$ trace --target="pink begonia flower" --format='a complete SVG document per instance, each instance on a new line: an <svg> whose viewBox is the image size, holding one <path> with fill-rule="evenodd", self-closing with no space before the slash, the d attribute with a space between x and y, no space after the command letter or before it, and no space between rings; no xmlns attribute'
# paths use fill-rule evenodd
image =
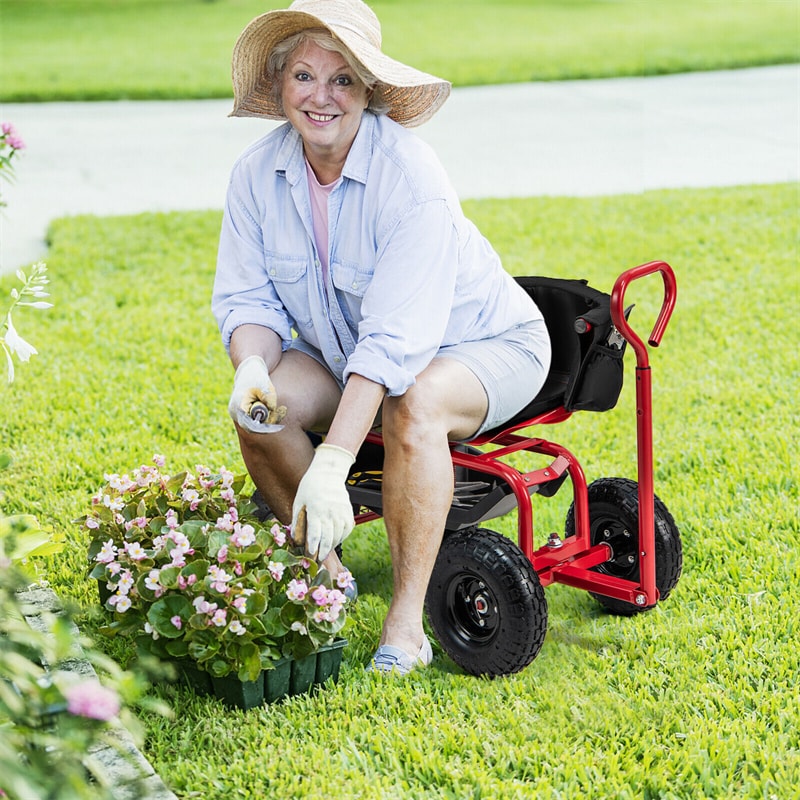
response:
<svg viewBox="0 0 800 800"><path fill-rule="evenodd" d="M108 601L118 612L123 613L131 607L131 600L127 594L115 594L110 597Z"/></svg>
<svg viewBox="0 0 800 800"><path fill-rule="evenodd" d="M134 580L132 574L129 570L125 570L122 575L117 585L120 593L121 594L127 595L134 584Z"/></svg>
<svg viewBox="0 0 800 800"><path fill-rule="evenodd" d="M215 527L218 530L230 533L234 532L234 521L229 513L225 513L224 515L216 520Z"/></svg>
<svg viewBox="0 0 800 800"><path fill-rule="evenodd" d="M289 582L286 591L287 599L294 601L301 601L306 595L308 591L308 585L303 581L298 579L294 579Z"/></svg>
<svg viewBox="0 0 800 800"><path fill-rule="evenodd" d="M14 127L12 123L7 122L3 122L0 128L3 134L8 134L12 135L16 132Z"/></svg>
<svg viewBox="0 0 800 800"><path fill-rule="evenodd" d="M193 604L197 612L202 614L203 613L207 614L216 611L218 607L216 603L210 603L205 600L204 596L201 595L194 599Z"/></svg>
<svg viewBox="0 0 800 800"><path fill-rule="evenodd" d="M232 580L233 576L228 574L224 569L216 565L211 565L208 569L208 574L213 581L226 583Z"/></svg>
<svg viewBox="0 0 800 800"><path fill-rule="evenodd" d="M100 525L99 521L93 517L88 517L86 520L86 527L90 529L99 529Z"/></svg>
<svg viewBox="0 0 800 800"><path fill-rule="evenodd" d="M214 613L210 621L214 626L220 627L224 627L226 624L227 611L224 609L217 609Z"/></svg>
<svg viewBox="0 0 800 800"><path fill-rule="evenodd" d="M235 561L233 567L235 575L240 576L243 574L244 570L242 563Z"/></svg>
<svg viewBox="0 0 800 800"><path fill-rule="evenodd" d="M242 525L238 522L235 522L234 531L230 538L231 543L239 547L247 547L255 542L255 532L253 527L248 524Z"/></svg>
<svg viewBox="0 0 800 800"><path fill-rule="evenodd" d="M280 581L282 578L287 565L278 562L270 561L268 564L268 569L271 575L275 581Z"/></svg>
<svg viewBox="0 0 800 800"><path fill-rule="evenodd" d="M178 547L183 549L188 552L190 547L190 543L187 536L182 531L171 531L168 536L174 543Z"/></svg>
<svg viewBox="0 0 800 800"><path fill-rule="evenodd" d="M119 562L113 561L107 565L107 570L109 574L114 575L118 574L122 568L122 566Z"/></svg>
<svg viewBox="0 0 800 800"><path fill-rule="evenodd" d="M338 605L340 606L347 602L347 598L345 594L337 589L331 589L328 594L328 602L331 606Z"/></svg>
<svg viewBox="0 0 800 800"><path fill-rule="evenodd" d="M135 561L144 560L148 555L139 542L129 542L125 544L125 550L129 558Z"/></svg>
<svg viewBox="0 0 800 800"><path fill-rule="evenodd" d="M118 550L114 544L112 539L108 539L103 545L100 551L95 558L96 562L101 563L110 563L115 560Z"/></svg>
<svg viewBox="0 0 800 800"><path fill-rule="evenodd" d="M247 601L245 597L241 596L235 599L232 604L236 610L241 613L245 613L246 609L246 603Z"/></svg>
<svg viewBox="0 0 800 800"><path fill-rule="evenodd" d="M323 608L318 608L314 613L312 617L313 621L317 623L328 621L328 611Z"/></svg>
<svg viewBox="0 0 800 800"><path fill-rule="evenodd" d="M110 495L106 494L103 497L103 504L111 510L114 511L121 511L124 507L124 501L120 498L112 498Z"/></svg>
<svg viewBox="0 0 800 800"><path fill-rule="evenodd" d="M235 501L235 491L231 488L224 488L220 493L220 497L227 502L231 503Z"/></svg>
<svg viewBox="0 0 800 800"><path fill-rule="evenodd" d="M170 621L174 627L180 630L183 624L181 617L179 615L175 615L171 617Z"/></svg>
<svg viewBox="0 0 800 800"><path fill-rule="evenodd" d="M325 586L321 585L315 588L311 595L315 602L319 606L323 606L327 604L328 600L328 591Z"/></svg>
<svg viewBox="0 0 800 800"><path fill-rule="evenodd" d="M181 497L183 501L189 503L190 510L196 510L200 502L200 497L199 493L196 489L188 488L183 490Z"/></svg>
<svg viewBox="0 0 800 800"><path fill-rule="evenodd" d="M148 575L145 579L145 586L152 591L156 591L161 588L159 581L160 571L161 570L155 569L150 571Z"/></svg>
<svg viewBox="0 0 800 800"><path fill-rule="evenodd" d="M195 574L190 574L188 577L187 582L189 586L191 586L195 584L197 580L197 575Z"/></svg>
<svg viewBox="0 0 800 800"><path fill-rule="evenodd" d="M135 487L135 483L131 481L130 477L126 474L121 476L117 474L111 474L109 475L104 475L104 477L111 488L121 493L126 492Z"/></svg>
<svg viewBox="0 0 800 800"><path fill-rule="evenodd" d="M154 454L153 459L154 464L159 468L163 468L166 463L166 459L164 455L158 454Z"/></svg>
<svg viewBox="0 0 800 800"><path fill-rule="evenodd" d="M303 558L300 563L302 568L305 570L309 569L310 565L310 561L308 559L304 558Z"/></svg>
<svg viewBox="0 0 800 800"><path fill-rule="evenodd" d="M144 627L145 632L151 635L153 640L157 640L161 637L156 630L152 626L149 622L145 622Z"/></svg>
<svg viewBox="0 0 800 800"><path fill-rule="evenodd" d="M237 635L242 635L246 632L246 628L240 620L235 620L229 625L228 630Z"/></svg>
<svg viewBox="0 0 800 800"><path fill-rule="evenodd" d="M165 520L166 524L171 530L174 530L180 525L176 511L173 509L169 509L166 514Z"/></svg>
<svg viewBox="0 0 800 800"><path fill-rule="evenodd" d="M226 562L228 554L228 547L224 544L219 550L217 554L217 560L219 564L223 564Z"/></svg>
<svg viewBox="0 0 800 800"><path fill-rule="evenodd" d="M298 621L294 621L291 626L291 630L299 632L302 635L307 635L307 629L305 625Z"/></svg>
<svg viewBox="0 0 800 800"><path fill-rule="evenodd" d="M108 721L112 719L119 713L121 705L117 694L112 690L103 686L96 680L89 680L66 687L64 694L67 701L67 709L70 714L100 721Z"/></svg>
<svg viewBox="0 0 800 800"><path fill-rule="evenodd" d="M183 590L187 588L188 584L187 579L183 575L179 575L176 580L177 585L179 589Z"/></svg>
<svg viewBox="0 0 800 800"><path fill-rule="evenodd" d="M340 589L344 589L352 587L354 583L353 577L349 570L343 568L338 574L336 580L337 584Z"/></svg>
<svg viewBox="0 0 800 800"><path fill-rule="evenodd" d="M281 548L286 542L286 531L277 523L271 527L270 532L276 544Z"/></svg>

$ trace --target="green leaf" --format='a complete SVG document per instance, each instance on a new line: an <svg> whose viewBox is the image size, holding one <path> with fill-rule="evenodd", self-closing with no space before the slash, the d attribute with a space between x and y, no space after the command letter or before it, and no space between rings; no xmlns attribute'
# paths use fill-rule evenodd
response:
<svg viewBox="0 0 800 800"><path fill-rule="evenodd" d="M168 595L157 600L150 608L147 613L147 618L153 628L162 636L166 638L180 638L183 634L182 629L178 629L171 621L172 617L179 616L185 626L193 611L191 604L183 595Z"/></svg>
<svg viewBox="0 0 800 800"><path fill-rule="evenodd" d="M239 662L238 676L240 680L253 681L257 679L261 671L261 661L259 648L251 643L246 643L240 649L238 660Z"/></svg>
<svg viewBox="0 0 800 800"><path fill-rule="evenodd" d="M171 566L161 569L159 577L159 581L165 588L176 589L178 576L181 574L181 567L173 567Z"/></svg>
<svg viewBox="0 0 800 800"><path fill-rule="evenodd" d="M167 641L165 646L167 651L171 656L178 657L183 657L189 654L189 644L184 639L178 640L172 639Z"/></svg>
<svg viewBox="0 0 800 800"><path fill-rule="evenodd" d="M255 592L247 597L245 612L248 616L260 616L266 611L267 605L266 597L261 592Z"/></svg>
<svg viewBox="0 0 800 800"><path fill-rule="evenodd" d="M291 622L296 621L289 617L288 622L283 616L280 609L276 608L271 608L264 615L259 618L263 623L266 634L271 637L277 638L283 636L290 630Z"/></svg>

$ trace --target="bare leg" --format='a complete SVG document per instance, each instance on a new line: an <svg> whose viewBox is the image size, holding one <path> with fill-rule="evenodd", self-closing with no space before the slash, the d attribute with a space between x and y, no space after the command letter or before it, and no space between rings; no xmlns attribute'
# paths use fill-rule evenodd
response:
<svg viewBox="0 0 800 800"><path fill-rule="evenodd" d="M414 656L419 652L424 636L422 620L425 594L444 531L444 525L452 500L454 479L447 438L459 439L468 437L478 429L486 414L487 402L483 387L475 375L461 363L450 359L438 358L418 378L417 383L403 397L387 398L384 404L383 429L385 448L383 491L383 509L392 560L394 587L393 597L382 631L381 644L391 644Z"/></svg>
<svg viewBox="0 0 800 800"><path fill-rule="evenodd" d="M288 406L283 431L271 434L254 434L236 426L244 463L254 483L278 520L287 525L291 523L293 502L297 487L313 458L313 446L304 431L327 429L339 403L341 392L331 375L313 359L299 352L287 351L271 375L280 403ZM337 575L342 565L334 552L324 563L333 577Z"/></svg>

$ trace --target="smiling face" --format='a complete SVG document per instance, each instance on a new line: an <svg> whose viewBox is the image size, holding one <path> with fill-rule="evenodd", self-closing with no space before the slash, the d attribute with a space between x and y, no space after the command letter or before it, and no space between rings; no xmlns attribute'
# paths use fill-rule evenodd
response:
<svg viewBox="0 0 800 800"><path fill-rule="evenodd" d="M368 103L368 91L341 54L324 49L314 42L309 40L290 55L283 72L281 94L284 112L287 118L302 137L306 156L321 183L329 183L338 178L359 127L362 114Z"/></svg>

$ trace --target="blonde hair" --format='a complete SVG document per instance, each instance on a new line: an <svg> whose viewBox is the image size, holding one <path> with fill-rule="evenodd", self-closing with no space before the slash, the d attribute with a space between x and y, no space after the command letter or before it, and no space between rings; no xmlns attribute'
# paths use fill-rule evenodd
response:
<svg viewBox="0 0 800 800"><path fill-rule="evenodd" d="M313 28L301 31L277 43L269 54L266 65L266 74L271 83L274 101L282 108L282 76L290 57L302 45L313 42L323 49L340 54L354 72L357 79L367 88L369 96L368 110L376 114L386 114L390 109L389 104L384 100L382 83L354 57L344 44L332 36L326 28Z"/></svg>

